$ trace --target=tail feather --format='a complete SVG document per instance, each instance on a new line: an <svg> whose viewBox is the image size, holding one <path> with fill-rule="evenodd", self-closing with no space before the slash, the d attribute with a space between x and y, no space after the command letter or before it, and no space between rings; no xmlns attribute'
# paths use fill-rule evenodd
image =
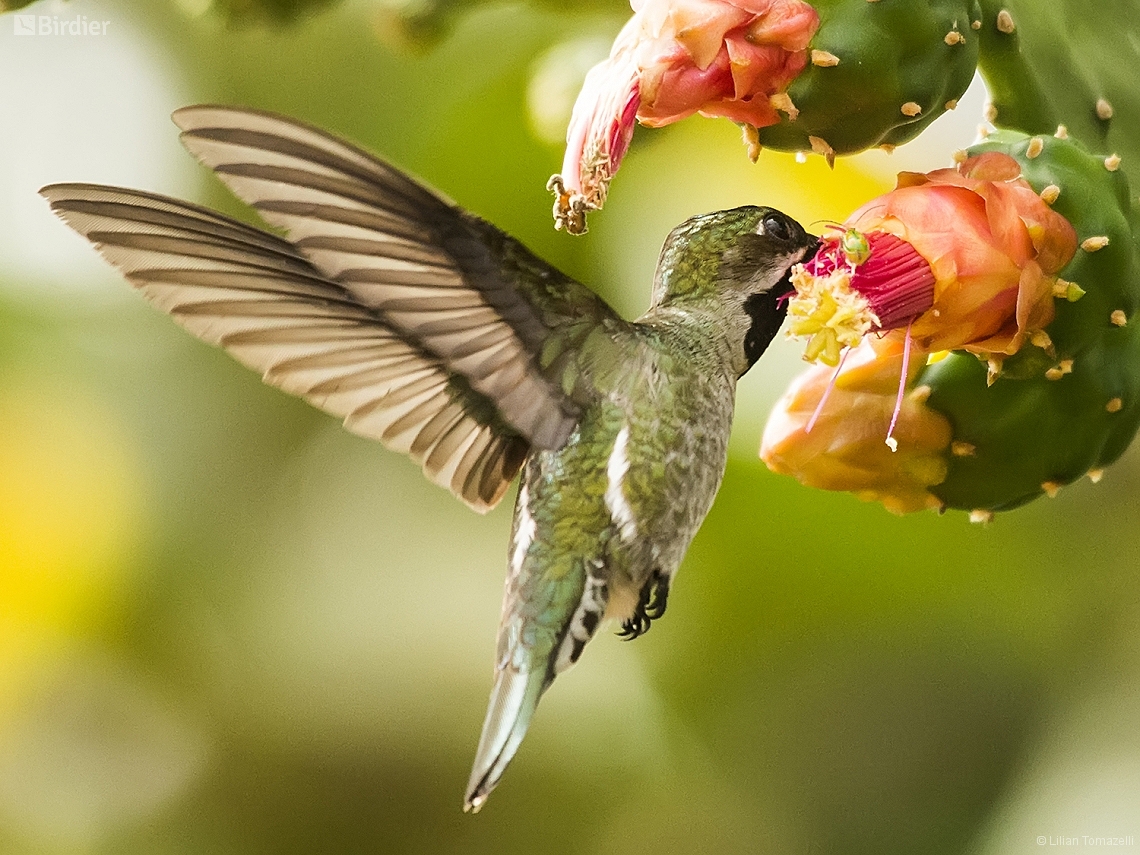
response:
<svg viewBox="0 0 1140 855"><path fill-rule="evenodd" d="M524 737L539 700L548 683L547 671L520 671L508 665L497 672L464 803L464 811L477 812L498 783Z"/></svg>

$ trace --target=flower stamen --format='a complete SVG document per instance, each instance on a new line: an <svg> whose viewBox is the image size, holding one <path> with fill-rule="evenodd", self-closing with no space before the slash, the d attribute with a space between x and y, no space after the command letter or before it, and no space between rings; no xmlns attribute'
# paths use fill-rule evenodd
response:
<svg viewBox="0 0 1140 855"><path fill-rule="evenodd" d="M822 412L842 370L847 358L851 351L851 348L845 348L839 361L812 415L806 425L805 429L805 433L810 433L815 424Z"/></svg>
<svg viewBox="0 0 1140 855"><path fill-rule="evenodd" d="M904 339L903 360L897 395L887 433L885 444L895 453L898 449L898 443L893 435L901 410L905 392L908 375L912 342L911 331L913 321L907 325Z"/></svg>
<svg viewBox="0 0 1140 855"><path fill-rule="evenodd" d="M836 268L824 276L810 273L802 263L794 268L792 278L796 293L789 302L789 336L795 337L810 336L804 355L805 360L811 362L819 361L832 366L838 366L842 348L856 346L866 333L878 325L878 319L871 310L870 302L851 287L851 275L846 268Z"/></svg>
<svg viewBox="0 0 1140 855"><path fill-rule="evenodd" d="M793 269L792 283L797 290L789 305L789 335L810 337L803 358L834 366L838 364L842 347L855 347L869 331L883 332L909 325L933 305L935 279L929 263L907 242L888 232L861 233L852 228L835 237L825 237L817 254L809 261Z"/></svg>

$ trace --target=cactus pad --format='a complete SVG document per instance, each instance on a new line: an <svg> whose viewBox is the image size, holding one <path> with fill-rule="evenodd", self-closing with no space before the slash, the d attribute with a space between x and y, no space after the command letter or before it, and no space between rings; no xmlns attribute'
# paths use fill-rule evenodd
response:
<svg viewBox="0 0 1140 855"><path fill-rule="evenodd" d="M951 109L971 82L979 56L980 37L973 24L982 20L978 0L931 0L927 2L868 2L864 0L816 0L812 4L820 16L820 28L811 42L812 62L790 86L787 93L799 115L759 130L759 143L782 151L815 150L829 155L854 153L878 145L897 145L912 139L947 109Z"/></svg>
<svg viewBox="0 0 1140 855"><path fill-rule="evenodd" d="M971 354L956 353L927 367L915 382L931 388L928 406L944 414L952 423L955 447L969 452L950 455L947 478L931 490L948 507L993 511L1014 507L1044 493L1049 494L1087 473L1095 474L1122 454L1140 425L1140 316L1140 260L1133 242L1127 181L1105 156L1094 156L1074 141L1002 131L970 152L998 150L1016 157L1033 189L1060 188L1052 207L1072 222L1083 245L1060 276L1079 287L1057 295L1055 320L1045 329L1049 339L1027 346L1006 361L992 386L987 386L987 366Z"/></svg>

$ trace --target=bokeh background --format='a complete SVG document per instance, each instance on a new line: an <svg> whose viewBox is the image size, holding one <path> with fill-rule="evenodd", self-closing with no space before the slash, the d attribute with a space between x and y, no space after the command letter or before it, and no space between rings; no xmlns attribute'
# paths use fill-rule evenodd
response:
<svg viewBox="0 0 1140 855"><path fill-rule="evenodd" d="M742 384L729 470L715 507L686 560L665 620L634 645L603 634L547 695L517 760L479 817L459 811L490 683L511 503L481 519L423 479L413 464L357 437L187 335L150 307L53 217L35 189L64 179L120 183L194 199L249 218L180 148L168 112L193 101L245 104L301 116L384 154L596 288L630 317L645 310L656 252L669 228L694 213L748 203L771 204L818 228L892 185L896 170L937 168L975 136L985 96L980 85L913 145L826 164L767 152L752 166L731 123L693 118L665 131L640 131L607 205L582 239L552 231L545 180L561 163L560 139L579 80L629 14L622 0L575 4L345 0L275 18L254 0L42 0L23 12L111 22L104 37L15 37L10 16L0 17L0 853L612 853L1029 853L1066 836L1140 835L1140 456L1134 448L1095 486L1086 481L980 527L959 513L898 518L849 496L819 493L767 472L755 455L766 411L799 366L797 345L780 340Z"/></svg>

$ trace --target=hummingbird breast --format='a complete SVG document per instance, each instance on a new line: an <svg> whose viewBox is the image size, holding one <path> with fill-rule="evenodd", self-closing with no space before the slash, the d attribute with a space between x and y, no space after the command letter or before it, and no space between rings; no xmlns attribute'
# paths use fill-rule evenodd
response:
<svg viewBox="0 0 1140 855"><path fill-rule="evenodd" d="M526 464L516 508L499 657L525 667L519 656L549 655L550 678L574 663L604 617L626 622L636 613L650 579L669 583L713 501L725 469L736 377L686 353L642 346L634 357L607 372L598 402L587 408L565 447L533 454Z"/></svg>
<svg viewBox="0 0 1140 855"><path fill-rule="evenodd" d="M469 786L467 805L478 808L518 748L539 700L557 674L574 664L607 615L622 621L627 635L637 635L663 612L669 583L715 496L725 468L735 386L730 360L709 351L717 346L715 339L698 331L686 336L663 337L648 323L613 341L625 359L598 359L590 375L598 396L586 407L567 443L557 450L533 452L523 469L508 556L509 567L497 648L495 682Z"/></svg>

